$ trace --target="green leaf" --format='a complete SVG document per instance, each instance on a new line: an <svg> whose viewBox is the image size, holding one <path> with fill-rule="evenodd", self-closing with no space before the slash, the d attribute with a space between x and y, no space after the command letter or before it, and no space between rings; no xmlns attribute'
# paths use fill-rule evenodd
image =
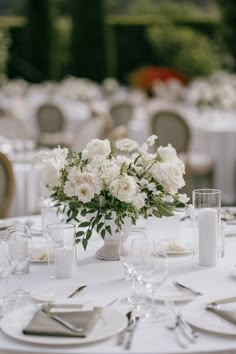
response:
<svg viewBox="0 0 236 354"><path fill-rule="evenodd" d="M107 225L106 228L107 231L111 236L112 234L110 225Z"/></svg>
<svg viewBox="0 0 236 354"><path fill-rule="evenodd" d="M90 228L86 233L86 238L88 241L91 237L92 235L92 231Z"/></svg>
<svg viewBox="0 0 236 354"><path fill-rule="evenodd" d="M87 227L91 224L88 222L83 222L79 224L79 227L85 228L83 227Z"/></svg>
<svg viewBox="0 0 236 354"><path fill-rule="evenodd" d="M86 250L88 243L87 239L85 238L83 238L82 243L84 250Z"/></svg>
<svg viewBox="0 0 236 354"><path fill-rule="evenodd" d="M86 209L83 209L80 214L82 215L80 216L85 216L87 213Z"/></svg>
<svg viewBox="0 0 236 354"><path fill-rule="evenodd" d="M104 240L106 234L106 230L104 229L103 228L101 232L101 236Z"/></svg>
<svg viewBox="0 0 236 354"><path fill-rule="evenodd" d="M98 233L99 233L103 226L104 226L104 222L103 224L102 222L98 224L96 229Z"/></svg>
<svg viewBox="0 0 236 354"><path fill-rule="evenodd" d="M79 237L77 238L84 236L85 232L84 234L84 231L79 231L77 232L76 233L76 237Z"/></svg>

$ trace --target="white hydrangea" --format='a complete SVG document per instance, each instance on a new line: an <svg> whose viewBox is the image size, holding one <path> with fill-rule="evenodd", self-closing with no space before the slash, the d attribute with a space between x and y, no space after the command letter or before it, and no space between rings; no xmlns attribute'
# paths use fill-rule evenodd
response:
<svg viewBox="0 0 236 354"><path fill-rule="evenodd" d="M107 158L111 152L111 148L110 143L108 139L103 140L97 139L93 139L92 141L87 144L86 149L85 148L82 152L82 158L85 159L91 160L96 157L100 157Z"/></svg>
<svg viewBox="0 0 236 354"><path fill-rule="evenodd" d="M156 135L152 135L150 136L149 136L147 140L147 144L150 146L153 146L158 138L158 136Z"/></svg>
<svg viewBox="0 0 236 354"><path fill-rule="evenodd" d="M179 198L178 198L180 202L185 204L186 203L188 202L190 198L188 197L186 193L182 194L179 194Z"/></svg>
<svg viewBox="0 0 236 354"><path fill-rule="evenodd" d="M43 196L48 197L51 193L52 189L55 187L60 186L60 175L59 170L54 167L53 164L49 163L45 165L43 170L42 171L40 185L41 191L43 195Z"/></svg>
<svg viewBox="0 0 236 354"><path fill-rule="evenodd" d="M137 149L138 149L138 145L136 141L135 141L131 139L125 138L116 142L115 145L118 150L123 151L131 152Z"/></svg>

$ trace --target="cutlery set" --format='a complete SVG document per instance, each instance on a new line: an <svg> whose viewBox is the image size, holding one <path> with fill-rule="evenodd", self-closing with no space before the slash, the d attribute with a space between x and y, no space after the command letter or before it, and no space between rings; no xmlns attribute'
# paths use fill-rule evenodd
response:
<svg viewBox="0 0 236 354"><path fill-rule="evenodd" d="M185 321L181 315L176 314L174 302L170 300L166 300L165 302L166 312L166 328L170 329L170 330L174 331L178 344L183 348L187 348L189 342L191 343L195 343L198 336L198 333L192 329L192 327Z"/></svg>
<svg viewBox="0 0 236 354"><path fill-rule="evenodd" d="M138 325L139 319L138 315L134 317L132 311L131 311L126 314L128 321L127 327L118 335L117 341L117 345L119 346L123 346L124 349L128 350L131 348L132 344L133 337Z"/></svg>

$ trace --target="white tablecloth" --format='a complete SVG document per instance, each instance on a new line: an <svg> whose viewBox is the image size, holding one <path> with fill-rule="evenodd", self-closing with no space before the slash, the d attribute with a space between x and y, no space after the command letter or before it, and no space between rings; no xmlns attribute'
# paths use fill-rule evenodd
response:
<svg viewBox="0 0 236 354"><path fill-rule="evenodd" d="M204 269L193 266L192 255L169 257L169 276L167 282L171 283L172 280L177 280L183 283L191 285L200 291L205 295L208 295L215 299L219 296L235 295L235 291L236 280L231 277L231 273L234 268L236 247L236 237L228 237L226 240L226 254L225 258L220 260L217 267ZM233 337L200 331L200 336L195 344L189 344L188 348L184 350L177 344L174 332L166 329L163 323L145 321L141 321L138 326L133 339L133 344L130 353L161 353L165 354L170 353L221 353L227 354L236 352L236 336ZM129 282L123 280L123 270L120 262L109 262L99 261L94 258L95 251L102 241L95 237L90 240L88 249L85 253L81 248L79 255L78 281L74 285L76 286L84 284L88 285L87 292L96 285L96 292L91 290L90 295L94 300L94 304L101 305L107 304L111 299L127 296L131 290L131 286ZM99 342L85 345L66 347L59 347L43 345L39 346L18 341L11 338L0 332L0 354L13 353L63 354L76 353L123 353L128 352L116 345L117 338L115 337ZM31 264L30 269L30 273L24 277L24 286L28 286L29 289L37 291L37 287L45 287L48 285L57 284L59 280L48 279L47 264ZM192 238L192 230L189 222L181 224L181 237L188 238ZM116 309L124 313L129 309L117 301L111 308ZM13 276L10 280L10 287L14 286L15 280ZM184 307L183 303L176 306L179 312ZM67 284L71 284L70 280Z"/></svg>

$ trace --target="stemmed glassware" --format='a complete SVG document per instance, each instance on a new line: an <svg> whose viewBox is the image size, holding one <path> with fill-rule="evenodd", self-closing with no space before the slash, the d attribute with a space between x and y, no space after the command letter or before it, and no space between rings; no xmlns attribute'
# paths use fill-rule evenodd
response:
<svg viewBox="0 0 236 354"><path fill-rule="evenodd" d="M129 278L132 282L132 291L130 295L126 298L122 299L122 302L128 302L132 304L136 305L143 302L143 294L138 294L137 289L138 281L138 276L137 267L139 267L140 261L136 257L138 249L138 244L143 246L146 241L146 236L144 230L132 230L127 236L123 236L121 240L119 248L119 252L120 260L124 268L125 279ZM134 241L136 241L136 246L134 246Z"/></svg>
<svg viewBox="0 0 236 354"><path fill-rule="evenodd" d="M165 250L161 244L154 241L150 241L152 242L148 242L146 249L146 255L142 258L141 263L143 260L143 265L139 268L140 276L141 277L146 289L150 294L150 304L146 308L145 317L154 319L155 321L161 319L160 312L156 303L155 297L156 291L160 286L166 279L168 275L168 270L167 255Z"/></svg>

